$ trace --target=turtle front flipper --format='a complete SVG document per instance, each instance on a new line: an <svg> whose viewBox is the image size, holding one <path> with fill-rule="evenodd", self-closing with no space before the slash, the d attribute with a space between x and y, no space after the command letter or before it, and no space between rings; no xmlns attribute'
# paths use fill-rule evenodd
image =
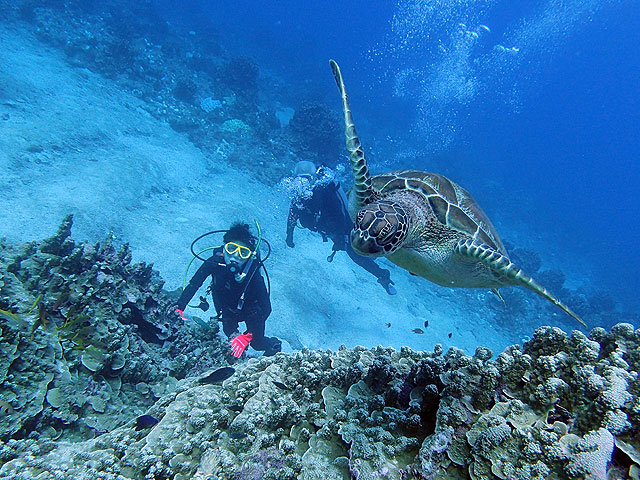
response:
<svg viewBox="0 0 640 480"><path fill-rule="evenodd" d="M349 153L352 169L354 176L354 188L356 196L356 202L355 206L357 210L370 203L376 200L371 178L361 144L356 132L348 100L345 86L339 66L334 60L330 60L330 65L337 85L341 93L345 126L346 147Z"/></svg>
<svg viewBox="0 0 640 480"><path fill-rule="evenodd" d="M458 242L454 250L461 255L475 259L488 267L495 273L508 279L510 284L523 286L550 301L579 322L584 326L587 327L583 320L567 306L554 296L549 291L526 274L518 267L509 260L509 258L488 245L473 239L463 239Z"/></svg>

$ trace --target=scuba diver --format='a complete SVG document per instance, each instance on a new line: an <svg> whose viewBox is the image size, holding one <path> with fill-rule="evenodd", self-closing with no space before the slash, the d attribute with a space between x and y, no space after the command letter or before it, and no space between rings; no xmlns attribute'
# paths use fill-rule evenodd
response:
<svg viewBox="0 0 640 480"><path fill-rule="evenodd" d="M193 249L194 244L204 236L222 231L209 232L195 239L191 247L193 255L204 262L195 273L179 298L175 311L184 319L183 311L209 275L212 280L209 290L211 292L218 319L222 321L223 331L231 341L232 356L239 358L250 343L255 350L264 351L264 356L271 356L281 351L281 342L278 338L265 336L265 323L271 312L270 296L263 277L259 271L264 261L259 254L260 243L265 243L270 248L269 243L261 238L259 226L256 221L258 232L258 238L254 237L245 223L234 223L223 235L224 246L212 247L214 253L208 258L202 258ZM205 297L200 297L201 303L199 307L206 311L208 304ZM241 334L238 330L240 321L246 324L246 332Z"/></svg>
<svg viewBox="0 0 640 480"><path fill-rule="evenodd" d="M339 182L326 174L328 169L321 167L317 169L314 163L310 161L299 161L294 168L294 176L308 181L311 187L311 194L292 199L288 216L286 235L286 243L288 247L294 248L293 233L299 221L302 227L321 234L325 243L329 237L333 243L332 252L327 258L327 262L332 262L337 251L344 250L354 262L377 278L377 282L381 284L389 295L395 295L397 292L391 279L389 270L383 269L371 258L358 255L351 246L349 236L353 226L353 222L348 213L346 196Z"/></svg>

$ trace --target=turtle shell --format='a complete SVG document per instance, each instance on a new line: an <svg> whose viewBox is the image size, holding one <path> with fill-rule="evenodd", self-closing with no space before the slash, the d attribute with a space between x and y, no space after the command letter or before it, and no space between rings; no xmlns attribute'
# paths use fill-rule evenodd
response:
<svg viewBox="0 0 640 480"><path fill-rule="evenodd" d="M415 170L399 170L372 177L372 187L384 196L402 190L408 190L416 192L423 196L430 206L439 222L455 230L465 234L486 244L506 255L506 250L495 228L487 216L473 198L465 189L442 175Z"/></svg>

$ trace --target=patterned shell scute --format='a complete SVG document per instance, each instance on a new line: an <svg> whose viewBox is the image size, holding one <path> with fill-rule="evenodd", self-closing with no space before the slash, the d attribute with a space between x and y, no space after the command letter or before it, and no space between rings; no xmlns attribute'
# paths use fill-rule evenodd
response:
<svg viewBox="0 0 640 480"><path fill-rule="evenodd" d="M443 198L436 194L432 195L427 197L427 198L432 209L435 215L439 222L443 224L447 224L447 216L450 204Z"/></svg>
<svg viewBox="0 0 640 480"><path fill-rule="evenodd" d="M405 189L407 187L406 180L402 178L398 178L394 177L388 180L385 184L384 189L386 191L396 191Z"/></svg>
<svg viewBox="0 0 640 480"><path fill-rule="evenodd" d="M431 196L437 194L436 190L427 183L422 180L414 179L407 179L407 184L411 189L422 192L426 196Z"/></svg>
<svg viewBox="0 0 640 480"><path fill-rule="evenodd" d="M396 191L406 189L418 192L425 197L436 217L441 223L481 241L503 253L506 251L492 223L466 190L442 175L415 170L400 170L372 177L373 187L379 192L386 194Z"/></svg>
<svg viewBox="0 0 640 480"><path fill-rule="evenodd" d="M449 205L449 211L447 217L447 224L459 231L468 232L473 232L475 233L478 227L474 220L467 215L462 209L455 205Z"/></svg>

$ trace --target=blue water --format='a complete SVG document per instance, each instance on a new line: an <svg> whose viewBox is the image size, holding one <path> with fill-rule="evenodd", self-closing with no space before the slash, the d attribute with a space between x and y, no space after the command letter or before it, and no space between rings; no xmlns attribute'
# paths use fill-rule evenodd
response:
<svg viewBox="0 0 640 480"><path fill-rule="evenodd" d="M347 2L254 2L184 2L178 7L158 3L159 11L171 21L193 28L213 25L229 50L252 56L262 68L282 75L298 95L316 96L338 111L339 103L326 61L332 57L340 63L347 82L356 121L374 171L408 166L445 174L465 186L483 206L508 242L531 248L561 264L570 280L611 291L621 310L638 308L640 262L636 250L640 229L637 215L640 178L637 162L640 145L640 55L640 6L634 1L401 1L397 3L359 0Z"/></svg>

